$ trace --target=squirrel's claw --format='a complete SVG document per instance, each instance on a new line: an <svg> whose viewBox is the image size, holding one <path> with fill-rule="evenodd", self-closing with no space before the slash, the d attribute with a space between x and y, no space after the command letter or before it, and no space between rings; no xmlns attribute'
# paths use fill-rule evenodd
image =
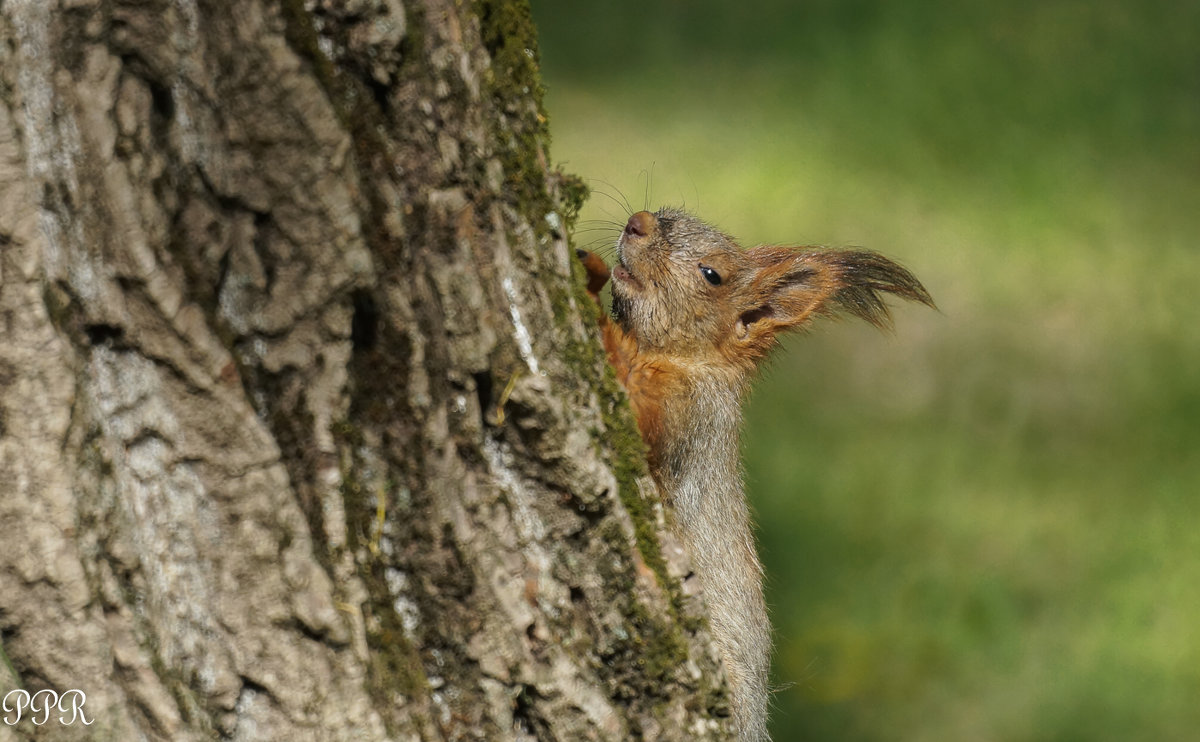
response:
<svg viewBox="0 0 1200 742"><path fill-rule="evenodd" d="M576 253L587 273L587 291L592 298L598 301L600 292L610 277L610 270L599 256L587 250L577 249Z"/></svg>

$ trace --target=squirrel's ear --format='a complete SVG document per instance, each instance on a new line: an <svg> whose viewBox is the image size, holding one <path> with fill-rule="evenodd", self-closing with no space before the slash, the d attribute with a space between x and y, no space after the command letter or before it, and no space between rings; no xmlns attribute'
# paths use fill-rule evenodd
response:
<svg viewBox="0 0 1200 742"><path fill-rule="evenodd" d="M889 293L934 307L932 297L911 272L877 253L861 250L788 249L768 246L749 251L759 268L753 280L749 300L737 323L736 332L739 338L752 343L768 339L780 331L801 327L814 315L830 315L845 312L861 318L878 327L889 327L890 314L880 295Z"/></svg>

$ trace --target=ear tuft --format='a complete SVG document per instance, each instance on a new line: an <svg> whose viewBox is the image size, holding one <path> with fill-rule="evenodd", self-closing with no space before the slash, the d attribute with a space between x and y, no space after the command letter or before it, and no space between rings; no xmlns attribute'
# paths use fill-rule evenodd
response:
<svg viewBox="0 0 1200 742"><path fill-rule="evenodd" d="M900 265L874 252L863 250L848 251L833 251L814 253L835 272L837 287L831 298L832 309L846 312L862 319L877 327L888 329L891 325L891 315L880 294L887 293L936 308L931 295L912 273Z"/></svg>

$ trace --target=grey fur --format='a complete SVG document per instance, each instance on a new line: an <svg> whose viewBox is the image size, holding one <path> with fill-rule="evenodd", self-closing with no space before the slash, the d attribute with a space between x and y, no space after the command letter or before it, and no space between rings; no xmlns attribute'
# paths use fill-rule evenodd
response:
<svg viewBox="0 0 1200 742"><path fill-rule="evenodd" d="M668 422L687 426L688 434L673 438L664 461L664 483L673 501L678 533L690 555L704 592L712 633L728 673L733 712L743 740L756 742L769 739L766 726L769 695L768 682L771 645L771 631L762 592L763 571L756 553L739 460L740 390L731 388L723 381L696 377L692 391L695 413L686 420Z"/></svg>

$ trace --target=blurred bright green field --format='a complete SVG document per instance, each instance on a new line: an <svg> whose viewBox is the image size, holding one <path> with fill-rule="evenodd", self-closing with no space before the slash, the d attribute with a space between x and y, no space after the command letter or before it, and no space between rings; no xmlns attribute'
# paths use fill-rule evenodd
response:
<svg viewBox="0 0 1200 742"><path fill-rule="evenodd" d="M777 635L775 736L779 740L1195 740L1200 732L1200 4L1160 2L724 2L596 3L536 0L555 160L634 208L684 205L744 241L868 246L908 264L933 292L941 311L898 306L894 335L850 323L827 323L789 342L759 384L748 411L745 457ZM623 223L627 210L597 193L582 218ZM617 227L583 222L576 242L612 243Z"/></svg>

